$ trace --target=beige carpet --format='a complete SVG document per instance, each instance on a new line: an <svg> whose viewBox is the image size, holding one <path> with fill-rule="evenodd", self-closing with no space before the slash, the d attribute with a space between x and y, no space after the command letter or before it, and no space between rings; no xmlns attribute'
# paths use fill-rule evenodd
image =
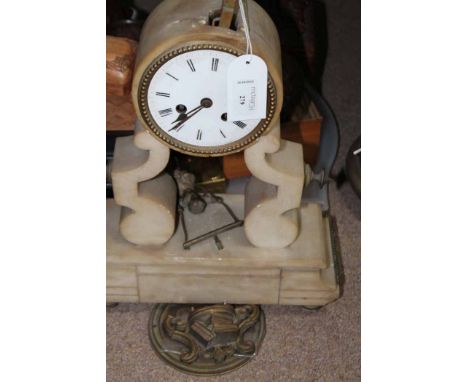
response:
<svg viewBox="0 0 468 382"><path fill-rule="evenodd" d="M266 315L267 333L262 348L254 360L239 370L221 377L205 379L216 381L360 381L360 203L347 183L341 190L331 187L331 199L332 213L337 221L345 278L343 297L317 312L308 312L299 307L263 306ZM341 135L341 148L335 172L342 167L347 150L353 141L360 133L360 2L356 0L327 0L326 4L328 13L329 48L323 86L324 95L331 105L340 123ZM147 327L151 305L123 304L107 312L107 380L111 382L123 381L127 382L192 381L204 379L187 376L163 364L152 349L148 338Z"/></svg>

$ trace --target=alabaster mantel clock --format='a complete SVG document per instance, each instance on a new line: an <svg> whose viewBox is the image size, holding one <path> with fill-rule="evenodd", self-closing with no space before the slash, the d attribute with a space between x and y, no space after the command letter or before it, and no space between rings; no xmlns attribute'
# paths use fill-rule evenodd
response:
<svg viewBox="0 0 468 382"><path fill-rule="evenodd" d="M165 0L157 6L147 19L140 38L132 86L132 98L137 117L134 135L117 139L112 168L114 199L108 202L107 253L108 275L108 302L271 304L321 306L335 300L339 294L334 268L333 251L328 218L322 212L320 205L303 199L303 191L315 174L304 164L302 145L281 139L280 113L283 101L283 90L279 36L274 24L266 12L253 0L244 0L244 18L238 7L238 1L218 0ZM209 204L202 216L186 212L181 216L178 186L171 175L166 172L171 150L195 156L219 156L242 152L252 176L240 191L211 196L220 203ZM229 68L233 61L244 56L250 42L251 54L265 62L267 72L265 86L257 89L265 93L264 118L235 119L228 111L227 80ZM188 234L201 238L186 246ZM239 101L249 103L248 95Z"/></svg>

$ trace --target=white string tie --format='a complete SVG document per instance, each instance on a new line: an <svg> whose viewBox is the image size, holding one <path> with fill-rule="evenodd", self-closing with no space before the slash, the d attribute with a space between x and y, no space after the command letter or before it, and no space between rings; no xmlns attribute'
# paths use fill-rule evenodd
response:
<svg viewBox="0 0 468 382"><path fill-rule="evenodd" d="M243 1L245 0L239 0L239 6L242 20L244 28L244 31L247 43L246 54L252 56L253 54L253 49L250 34L250 32L247 20L244 6ZM250 61L250 60L246 61L249 65Z"/></svg>

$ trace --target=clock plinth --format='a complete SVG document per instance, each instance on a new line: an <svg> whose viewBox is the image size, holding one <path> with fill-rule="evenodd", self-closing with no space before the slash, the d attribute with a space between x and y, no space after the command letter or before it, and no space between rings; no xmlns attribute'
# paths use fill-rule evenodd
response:
<svg viewBox="0 0 468 382"><path fill-rule="evenodd" d="M339 290L336 280L328 217L323 217L319 206L311 203L301 206L299 212L302 226L298 238L289 247L273 249L253 247L241 227L219 235L225 248L219 251L213 240L207 240L187 250L182 249L184 234L180 224L168 243L160 246L131 245L120 233L119 224L121 209L112 199L107 204L107 302L155 303L193 303L272 304L322 306L338 298ZM222 205L211 204L207 207L206 216L185 213L187 226L194 230L194 234L202 233L208 228L225 224L228 219ZM231 207L237 216L244 217L244 195L223 194L223 198Z"/></svg>
<svg viewBox="0 0 468 382"><path fill-rule="evenodd" d="M113 173L115 201L107 201L107 302L177 303L289 304L294 305L322 306L338 298L339 290L336 280L328 217L323 217L319 205L311 203L300 205L304 178L304 166L301 146L279 139L278 126L245 153L248 166L255 175L247 186L246 194L221 194L224 200L237 216L244 219L246 225L219 235L224 248L219 250L213 240L206 240L184 251L184 234L182 225L175 222L176 187L170 175L159 175L168 160L168 149L141 128L137 127L134 139L128 137L117 140ZM209 205L203 215L194 215L186 210L185 217L186 225L195 236L229 223L229 218L221 205ZM160 186L144 187L158 181Z"/></svg>

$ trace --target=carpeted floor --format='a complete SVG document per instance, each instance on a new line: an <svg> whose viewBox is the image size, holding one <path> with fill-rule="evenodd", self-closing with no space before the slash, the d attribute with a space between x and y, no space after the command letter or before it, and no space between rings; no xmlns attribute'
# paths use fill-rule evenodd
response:
<svg viewBox="0 0 468 382"><path fill-rule="evenodd" d="M306 312L301 307L263 306L266 315L267 333L262 348L254 360L239 370L221 377L206 379L216 381L327 381L360 381L360 371L360 202L347 183L339 190L332 184L331 198L332 213L337 221L345 278L344 292L340 299L316 312ZM341 129L341 148L335 168L336 173L343 165L347 150L353 141L360 133L360 0L326 0L328 18L328 54L323 81L323 93L336 114ZM123 304L107 311L107 381L114 382L196 381L202 378L186 376L162 363L152 349L148 338L147 327L151 305Z"/></svg>

